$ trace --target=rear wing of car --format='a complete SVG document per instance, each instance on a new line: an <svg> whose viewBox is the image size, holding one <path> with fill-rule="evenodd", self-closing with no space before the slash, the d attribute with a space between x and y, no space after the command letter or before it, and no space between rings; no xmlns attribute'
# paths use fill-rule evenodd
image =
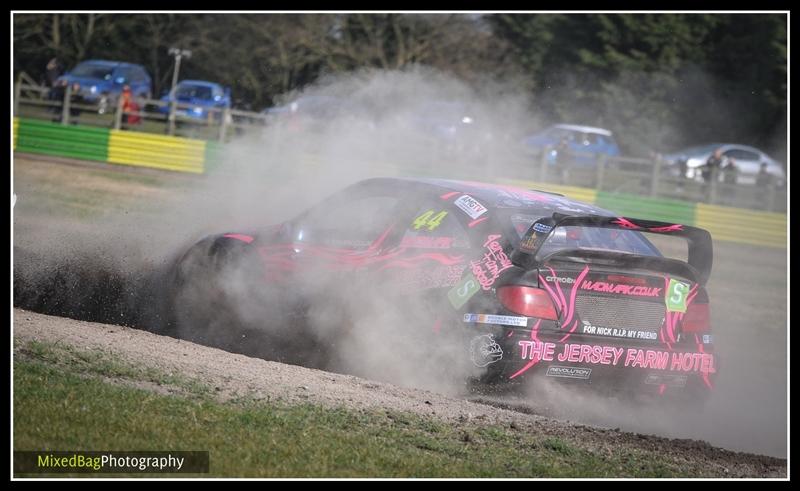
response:
<svg viewBox="0 0 800 491"><path fill-rule="evenodd" d="M585 215L577 216L555 213L551 216L542 218L533 223L520 242L519 246L512 252L511 259L514 264L527 269L538 265L537 255L542 246L558 227L588 227L624 230L644 233L668 235L685 239L688 244L688 257L686 262L674 260L664 260L670 262L688 265L699 283L705 284L710 276L713 258L713 247L710 233L705 230L687 225L624 217L612 217L596 215ZM563 251L585 256L596 256L596 253L581 253L577 250ZM652 261L652 257L638 256L642 262ZM628 253L624 256L636 256Z"/></svg>

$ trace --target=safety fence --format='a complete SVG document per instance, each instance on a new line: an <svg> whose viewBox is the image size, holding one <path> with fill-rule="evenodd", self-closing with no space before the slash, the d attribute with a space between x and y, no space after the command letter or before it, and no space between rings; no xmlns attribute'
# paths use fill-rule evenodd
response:
<svg viewBox="0 0 800 491"><path fill-rule="evenodd" d="M13 144L16 151L58 156L200 174L207 172L221 161L222 144L215 142L163 135L74 125L68 125L16 117L13 123ZM697 226L709 230L715 239L762 246L787 247L787 218L786 214L638 195L542 182L503 179L505 183L560 193L577 200L593 204L626 216L639 217Z"/></svg>

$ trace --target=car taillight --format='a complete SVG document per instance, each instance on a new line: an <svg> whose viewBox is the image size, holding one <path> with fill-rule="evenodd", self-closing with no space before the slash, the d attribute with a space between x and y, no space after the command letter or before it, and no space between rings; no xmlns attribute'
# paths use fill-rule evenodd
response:
<svg viewBox="0 0 800 491"><path fill-rule="evenodd" d="M710 331L710 313L709 304L705 303L701 303L697 304L691 304L687 309L687 311L683 318L683 333L706 333Z"/></svg>
<svg viewBox="0 0 800 491"><path fill-rule="evenodd" d="M497 289L497 298L503 306L512 312L528 317L533 317L552 320L557 320L557 314L550 298L546 291L538 288L513 285L515 286L504 286Z"/></svg>

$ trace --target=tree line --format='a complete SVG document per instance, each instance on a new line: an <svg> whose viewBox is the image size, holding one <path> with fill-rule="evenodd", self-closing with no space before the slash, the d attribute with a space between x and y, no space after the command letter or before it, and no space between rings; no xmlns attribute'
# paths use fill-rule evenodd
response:
<svg viewBox="0 0 800 491"><path fill-rule="evenodd" d="M322 76L364 68L400 69L414 65L433 66L477 86L488 80L513 80L517 88L530 94L534 112L544 121L581 123L605 127L615 131L627 153L643 154L649 151L667 151L685 145L715 141L727 141L757 145L785 161L787 93L787 16L783 14L445 14L344 14L179 14L50 13L13 15L14 71L40 77L48 60L56 56L68 67L89 57L141 62L153 76L155 95L169 88L174 60L168 53L170 46L193 50L191 59L181 61L181 78L207 79L232 87L237 107L256 110L273 105L281 94L309 85Z"/></svg>

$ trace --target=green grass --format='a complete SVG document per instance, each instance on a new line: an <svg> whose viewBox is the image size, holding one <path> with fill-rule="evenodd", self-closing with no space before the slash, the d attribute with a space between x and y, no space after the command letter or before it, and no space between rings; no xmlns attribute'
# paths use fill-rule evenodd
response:
<svg viewBox="0 0 800 491"><path fill-rule="evenodd" d="M115 214L124 214L132 211L146 215L157 215L163 211L163 199L185 192L197 186L198 182L193 176L165 174L151 174L136 172L125 172L113 165L103 168L77 168L64 165L55 167L52 174L39 175L22 165L15 170L15 191L20 199L15 206L16 215L37 214L65 217L88 221L108 213ZM69 180L72 173L78 178Z"/></svg>
<svg viewBox="0 0 800 491"><path fill-rule="evenodd" d="M678 467L661 464L659 459L638 450L622 450L610 457L596 455L565 439L543 436L501 426L456 425L407 413L331 409L309 404L290 406L282 403L240 399L224 402L213 397L215 392L201 383L122 363L99 351L85 352L50 343L30 343L17 347L14 365L14 450L209 450L211 476L284 477L531 477L670 476L679 474ZM183 388L172 396L131 386L134 381Z"/></svg>

